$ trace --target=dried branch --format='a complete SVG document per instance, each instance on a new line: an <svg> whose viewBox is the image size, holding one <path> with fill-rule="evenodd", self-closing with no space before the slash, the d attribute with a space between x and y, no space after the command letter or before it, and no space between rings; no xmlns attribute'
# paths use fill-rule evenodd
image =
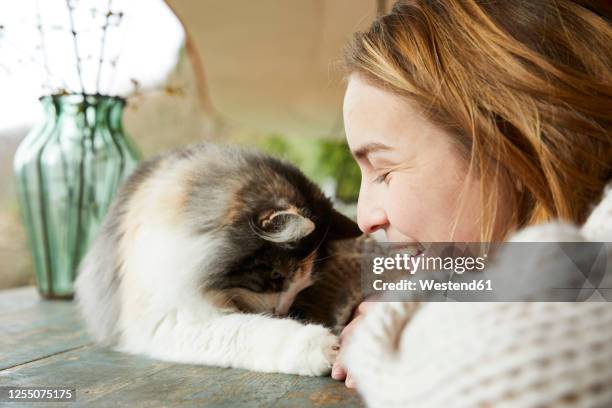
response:
<svg viewBox="0 0 612 408"><path fill-rule="evenodd" d="M76 60L77 68L77 72L81 89L81 93L85 95L85 89L82 76L81 61L78 50L77 31L76 33L73 16L74 8L70 0L66 0L66 4L68 9L71 34L72 34Z"/></svg>
<svg viewBox="0 0 612 408"><path fill-rule="evenodd" d="M119 50L114 58L109 61L112 68L110 75L108 86L109 91L112 88L117 70L118 61L123 51L126 38L127 29L125 27L122 31L122 37L119 43ZM118 23L122 21L123 17L123 12L119 12L119 18L120 18ZM128 23L124 23L124 25L126 24ZM128 21L129 23L129 18Z"/></svg>
<svg viewBox="0 0 612 408"><path fill-rule="evenodd" d="M98 62L99 63L97 76L96 81L96 93L99 94L100 92L100 82L104 59L105 43L107 31L109 24L110 18L112 14L111 10L112 0L108 0L107 12L105 18L105 22L102 28L102 35L100 51L100 56Z"/></svg>
<svg viewBox="0 0 612 408"><path fill-rule="evenodd" d="M36 0L35 7L36 5L37 28L39 32L40 36L41 46L41 51L43 56L43 60L44 68L47 74L47 86L50 92L52 91L51 77L52 77L50 69L48 63L48 57L46 52L46 48L43 30L41 13L40 12L40 7L39 0Z"/></svg>
<svg viewBox="0 0 612 408"><path fill-rule="evenodd" d="M36 56L25 51L19 47L11 41L5 38L2 39L3 44L11 46L14 50L18 52L32 64L33 66L45 71L44 67L44 63L39 60ZM67 87L66 83L60 78L53 74L49 72L49 75L58 80L61 81L63 86Z"/></svg>

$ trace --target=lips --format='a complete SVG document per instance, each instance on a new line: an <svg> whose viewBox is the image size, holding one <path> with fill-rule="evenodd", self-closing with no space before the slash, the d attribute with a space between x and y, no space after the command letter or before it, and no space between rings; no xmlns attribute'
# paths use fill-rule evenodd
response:
<svg viewBox="0 0 612 408"><path fill-rule="evenodd" d="M388 250L392 255L399 254L401 255L406 254L409 256L418 256L424 252L424 248L420 243L412 242L392 242L388 244Z"/></svg>

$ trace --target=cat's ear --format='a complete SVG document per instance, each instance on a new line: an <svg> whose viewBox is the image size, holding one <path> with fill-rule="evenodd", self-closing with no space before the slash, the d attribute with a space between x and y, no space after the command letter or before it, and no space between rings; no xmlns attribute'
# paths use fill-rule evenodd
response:
<svg viewBox="0 0 612 408"><path fill-rule="evenodd" d="M259 236L268 241L276 243L289 243L297 241L305 237L314 231L315 225L311 220L293 211L275 211L263 219L259 220L258 231Z"/></svg>
<svg viewBox="0 0 612 408"><path fill-rule="evenodd" d="M360 236L362 233L357 224L352 220L346 216L334 209L333 208L330 223L330 227L327 235L327 239L332 240L341 240L345 239L354 238Z"/></svg>

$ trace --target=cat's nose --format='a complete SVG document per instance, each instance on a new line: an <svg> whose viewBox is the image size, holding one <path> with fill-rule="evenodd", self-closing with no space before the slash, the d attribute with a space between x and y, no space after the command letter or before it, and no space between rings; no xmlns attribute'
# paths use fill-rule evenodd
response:
<svg viewBox="0 0 612 408"><path fill-rule="evenodd" d="M278 316L286 316L288 312L289 307L275 307L274 310L274 314Z"/></svg>
<svg viewBox="0 0 612 408"><path fill-rule="evenodd" d="M286 291L280 293L276 307L274 309L274 314L278 316L286 316L294 300L295 294L291 291Z"/></svg>

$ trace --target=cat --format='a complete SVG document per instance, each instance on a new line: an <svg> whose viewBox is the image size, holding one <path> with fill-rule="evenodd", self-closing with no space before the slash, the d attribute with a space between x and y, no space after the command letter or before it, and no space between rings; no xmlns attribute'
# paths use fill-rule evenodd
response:
<svg viewBox="0 0 612 408"><path fill-rule="evenodd" d="M97 343L112 346L117 350L168 361L313 376L328 374L339 350L338 330L349 319L352 306L359 301L357 292L332 301L317 298L317 292L304 292L295 308L291 308L300 292L313 285L319 272L326 277L333 276L334 264L351 258L350 250L342 255L342 242L362 235L355 222L334 209L329 199L293 165L258 152L211 144L197 144L173 151L145 162L127 179L118 192L95 240L80 265L75 287L77 301L88 330ZM343 279L322 287L320 292L337 296ZM334 286L334 293L324 288ZM349 281L359 282L357 275Z"/></svg>

